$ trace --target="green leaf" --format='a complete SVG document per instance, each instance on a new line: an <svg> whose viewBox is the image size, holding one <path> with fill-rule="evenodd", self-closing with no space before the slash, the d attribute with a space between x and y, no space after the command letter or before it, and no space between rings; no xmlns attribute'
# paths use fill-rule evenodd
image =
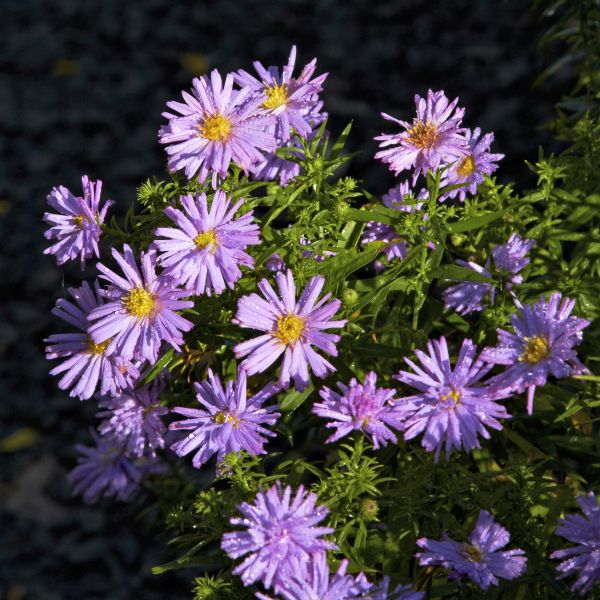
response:
<svg viewBox="0 0 600 600"><path fill-rule="evenodd" d="M457 280L464 281L494 283L493 279L468 268L453 264L449 265L445 265L435 268L431 273L432 278Z"/></svg>
<svg viewBox="0 0 600 600"><path fill-rule="evenodd" d="M461 233L474 230L479 229L501 218L514 209L510 208L507 208L502 210L473 217L452 223L446 224L447 230L451 233Z"/></svg>
<svg viewBox="0 0 600 600"><path fill-rule="evenodd" d="M172 361L175 357L175 350L171 347L152 367L142 381L140 385L146 385L153 381Z"/></svg>

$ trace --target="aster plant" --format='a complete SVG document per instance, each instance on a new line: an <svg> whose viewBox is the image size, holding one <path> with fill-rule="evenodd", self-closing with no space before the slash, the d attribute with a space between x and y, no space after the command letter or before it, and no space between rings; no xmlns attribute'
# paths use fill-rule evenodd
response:
<svg viewBox="0 0 600 600"><path fill-rule="evenodd" d="M155 524L174 530L168 563L154 567L156 573L185 566L193 577L195 600L283 599L448 600L466 595L479 598L568 598L571 590L594 597L598 578L596 499L582 493L600 484L597 449L600 288L597 135L595 75L584 78L586 116L565 117L565 103L556 130L573 145L564 153L528 161L539 183L522 193L511 180L489 133L481 133L475 111L458 106L469 90L434 91L415 97L416 114L410 116L411 98L384 118L399 127L382 135L373 166L380 169L380 198L353 177L345 145L351 131L329 132L325 91L329 81L293 47L285 66L210 73L194 79L180 101L170 101L159 136L169 174L140 183L136 204L107 221L99 183L85 179L81 198L59 185L51 191L50 254L59 262L97 257L101 281L76 284L52 311L63 323L45 336L59 388L88 401L97 417L91 441L71 456L70 486L88 503L105 497L133 503L132 512L151 506ZM566 516L554 525L572 497L578 497L584 514ZM528 412L506 408L527 391ZM460 523L475 524L470 536Z"/></svg>

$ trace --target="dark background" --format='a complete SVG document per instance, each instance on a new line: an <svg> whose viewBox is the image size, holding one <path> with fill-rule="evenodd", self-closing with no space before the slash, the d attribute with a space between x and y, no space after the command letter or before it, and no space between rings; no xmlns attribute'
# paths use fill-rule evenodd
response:
<svg viewBox="0 0 600 600"><path fill-rule="evenodd" d="M74 442L89 443L88 427L94 423L94 402L81 403L58 391L43 357L43 338L60 327L49 314L54 301L82 278L77 267L60 270L51 257L42 256L45 198L52 186L62 184L79 194L81 173L104 180L103 198L114 198L121 213L134 201L136 188L147 176L164 174L165 154L155 139L165 102L189 87L193 76L216 67L225 72L242 67L250 71L254 58L266 64L285 64L291 44L298 44L300 66L318 56L319 72L330 71L323 97L331 118L329 127L335 136L351 118L355 121L349 149L364 151L352 164L351 173L380 194L394 183L390 172L372 159L376 146L372 137L391 128L378 117L381 110L406 119L412 118L414 93L426 94L427 88L444 89L451 98L458 95L467 110L465 125L497 133L494 151L507 154L498 176L523 188L533 184L523 160L536 160L538 144L553 149L549 134L539 127L554 115L553 104L570 88L569 73L533 90L532 81L556 56L541 55L535 46L548 24L531 13L525 0L382 1L366 0L318 0L187 2L111 0L0 0L0 273L2 305L0 316L0 599L188 598L192 573L150 576L150 566L173 558L148 517L138 519L139 508L106 501L90 508L71 495L63 476L75 465Z"/></svg>

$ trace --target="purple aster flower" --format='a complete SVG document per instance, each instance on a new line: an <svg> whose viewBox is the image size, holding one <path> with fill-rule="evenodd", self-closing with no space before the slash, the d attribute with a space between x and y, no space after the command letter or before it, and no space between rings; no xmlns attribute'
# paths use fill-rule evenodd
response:
<svg viewBox="0 0 600 600"><path fill-rule="evenodd" d="M98 284L94 292L86 281L80 288L69 288L69 294L75 299L75 304L64 299L59 299L52 313L76 328L82 333L71 333L50 335L45 341L50 344L46 350L46 358L51 359L61 358L66 360L50 371L50 375L64 374L59 382L59 388L65 390L71 387L70 396L77 396L83 400L89 399L94 393L100 383L100 394L117 394L123 389L134 385L140 374L137 368L129 360L113 355L109 357L106 353L108 342L96 344L87 332L89 324L87 317L92 310L104 306L104 300L98 295Z"/></svg>
<svg viewBox="0 0 600 600"><path fill-rule="evenodd" d="M408 245L399 235L392 226L378 222L370 221L366 225L360 242L364 245L374 242L382 241L388 243L384 250L387 260L390 261L396 258L403 260L408 255Z"/></svg>
<svg viewBox="0 0 600 600"><path fill-rule="evenodd" d="M286 274L276 273L279 297L266 279L261 280L258 286L264 298L255 293L244 296L239 300L237 312L234 322L242 327L262 330L265 334L237 345L234 349L237 358L247 357L240 365L249 375L264 371L284 353L279 382L282 387L288 387L292 377L297 390L304 390L309 384L309 365L317 377L322 378L336 369L313 349L313 345L330 355L337 356L336 344L340 336L321 331L325 329L344 327L347 320L330 321L342 303L336 299L328 302L331 293L316 301L325 283L325 279L320 276L313 277L305 287L298 301L296 301L296 289L291 269Z"/></svg>
<svg viewBox="0 0 600 600"><path fill-rule="evenodd" d="M444 533L441 541L424 538L417 539L417 545L426 551L415 554L421 566L439 565L451 570L450 577L454 579L469 578L485 591L492 585L499 585L498 578L510 580L519 577L526 571L527 560L522 549L498 551L509 543L510 535L507 530L495 522L493 515L481 509L474 529L465 544L450 538Z"/></svg>
<svg viewBox="0 0 600 600"><path fill-rule="evenodd" d="M157 228L156 234L168 239L158 239L153 242L160 253L158 261L165 269L162 275L172 277L174 285L180 285L197 295L223 292L227 286L232 289L242 275L239 265L254 268L254 261L244 250L250 245L260 244L258 225L253 222L253 211L249 211L236 219L232 218L243 203L243 198L231 207L231 200L224 192L216 190L209 211L205 194L181 196L180 200L184 211L171 207L166 208L165 213L179 228Z"/></svg>
<svg viewBox="0 0 600 600"><path fill-rule="evenodd" d="M47 239L58 241L44 251L44 254L55 254L58 266L80 255L81 266L83 270L86 261L94 256L99 257L99 250L98 243L101 233L101 226L105 219L108 208L114 203L108 199L100 209L100 201L102 181L91 182L85 174L82 178L83 197L76 197L64 186L54 187L47 198L49 205L59 213L45 213L43 219L52 226L44 234Z"/></svg>
<svg viewBox="0 0 600 600"><path fill-rule="evenodd" d="M480 127L473 130L466 129L466 134L467 154L456 161L456 163L445 172L441 182L442 186L464 184L464 187L450 191L442 196L440 200L459 196L460 201L464 202L467 193L474 195L478 185L484 181L484 175L491 175L498 167L496 162L504 158L504 154L491 154L489 149L494 139L493 133L486 134L479 140L481 133Z"/></svg>
<svg viewBox="0 0 600 600"><path fill-rule="evenodd" d="M118 275L100 263L97 266L102 275L110 284L107 290L101 292L109 299L107 303L92 310L87 319L94 322L89 329L89 333L95 344L103 344L107 342L106 352L110 354L115 353L125 358L136 357L140 359L144 358L152 363L156 362L162 341L166 341L177 350L183 342L182 333L191 329L193 324L173 311L193 307L193 302L179 300L189 295L188 291L175 289L171 278L155 274L156 258L154 250L141 254L142 274L138 269L132 250L128 245L123 245L123 256L116 249L112 249L112 254L124 273L125 278Z"/></svg>
<svg viewBox="0 0 600 600"><path fill-rule="evenodd" d="M242 88L251 90L260 97L261 106L276 118L276 125L275 136L278 141L278 146L284 144L290 139L293 129L302 137L307 137L311 132L313 128L310 118L314 107L318 102L318 95L327 76L327 72L311 80L316 68L316 58L306 65L298 77L294 79L293 74L296 58L296 46L292 46L287 66L282 67L281 76L278 68L271 66L266 70L258 60L253 63L254 67L260 78L258 79L244 70L239 70L235 75L235 80Z"/></svg>
<svg viewBox="0 0 600 600"><path fill-rule="evenodd" d="M500 284L505 290L511 290L513 286L521 283L523 279L518 273L529 264L530 260L527 254L535 243L533 240L523 239L513 232L506 244L496 245L492 251L496 273ZM445 289L443 293L446 308L453 308L460 314L483 310L485 295L489 294L490 305L494 303L497 284L481 282L463 282ZM472 261L457 260L455 263L490 278L494 278L490 270L490 260L488 259L485 268Z"/></svg>
<svg viewBox="0 0 600 600"><path fill-rule="evenodd" d="M582 341L582 330L591 323L586 319L570 316L575 304L574 300L563 298L560 293L553 293L547 303L543 298L534 304L522 307L518 315L513 314L510 318L514 334L498 328L499 340L498 346L485 348L481 355L481 359L493 364L504 365L508 367L504 372L494 377L489 384L503 390L505 394L512 392L520 393L527 389L527 412L532 415L535 388L545 384L549 375L560 378L588 372L586 368L578 359L574 347Z"/></svg>
<svg viewBox="0 0 600 600"><path fill-rule="evenodd" d="M133 459L128 458L124 452L123 445L110 437L100 437L92 430L92 435L96 444L95 448L77 444L76 448L81 454L78 460L78 465L68 474L68 479L73 487L73 494L82 494L84 502L91 503L97 501L100 496L114 497L122 501L129 501L138 489L140 483L145 476L156 473L161 473L165 471L165 465L156 459L148 457Z"/></svg>
<svg viewBox="0 0 600 600"><path fill-rule="evenodd" d="M395 118L383 112L383 118L399 124L406 130L398 134L383 134L374 139L381 141L380 147L388 148L377 153L374 157L389 165L391 170L397 174L414 166L413 185L421 172L425 174L428 170L436 170L439 166L453 162L467 153L464 131L460 126L464 112L464 108L456 108L458 97L450 104L443 91L434 92L429 90L426 99L415 94L417 115L412 124Z"/></svg>
<svg viewBox="0 0 600 600"><path fill-rule="evenodd" d="M160 142L167 145L166 151L169 156L169 170L174 171L183 170L190 180L197 174L200 182L204 182L211 171L213 188L217 188L217 177L225 178L231 159L247 173L257 163L263 159L262 151L272 152L277 148L273 132L275 118L259 107L263 100L259 97L253 97L251 88L233 91L234 74L228 74L224 82L216 69L209 76L193 79L192 94L182 92L184 102L169 101L166 105L178 114L164 112L163 116L168 119L168 124L162 127L159 133Z"/></svg>
<svg viewBox="0 0 600 600"><path fill-rule="evenodd" d="M305 258L313 258L317 262L323 262L328 257L335 256L337 252L327 250L322 253L324 254L317 254L310 250L303 250L301 255ZM311 247L311 241L307 239L303 236L301 236L298 241L299 245Z"/></svg>
<svg viewBox="0 0 600 600"><path fill-rule="evenodd" d="M377 376L373 371L365 376L364 384L360 384L354 377L348 386L342 383L337 383L342 395L326 387L322 388L319 393L324 402L314 404L313 412L321 417L332 420L325 426L337 429L326 441L327 444L336 441L355 430L359 430L372 437L374 449L387 445L388 441L396 444L397 438L389 427L399 430L403 428L403 421L406 415L403 409L394 403L396 390L376 387Z"/></svg>
<svg viewBox="0 0 600 600"><path fill-rule="evenodd" d="M247 398L245 371L240 370L236 381L228 381L224 390L219 378L208 369L208 381L195 384L198 401L203 405L204 409L177 407L172 410L189 418L170 424L170 430L191 430L192 432L170 447L180 457L197 450L192 462L195 468L200 468L212 455L217 454L217 460L220 464L228 453L244 450L254 456L264 453L265 436L272 437L276 434L262 425L274 425L280 413L276 412L278 406L263 407L263 402L279 390L271 383L250 398Z"/></svg>
<svg viewBox="0 0 600 600"><path fill-rule="evenodd" d="M382 196L382 201L385 207L411 213L422 209L423 203L419 202L414 205L406 202L406 197L415 195L408 181L402 181L389 189L387 193ZM419 199L428 199L428 189L421 189L419 193L415 197Z"/></svg>
<svg viewBox="0 0 600 600"><path fill-rule="evenodd" d="M587 594L600 578L600 507L594 493L579 495L577 501L585 516L577 514L570 514L560 521L555 533L578 545L559 550L552 553L550 557L554 559L566 559L558 565L557 569L561 574L560 579L577 573L579 577L571 589L574 593L578 590L581 595Z"/></svg>
<svg viewBox="0 0 600 600"><path fill-rule="evenodd" d="M160 417L169 413L167 408L159 405L159 396L163 386L159 381L155 380L153 384L134 390L128 390L115 397L100 399L99 407L107 410L100 412L95 416L105 419L97 429L103 435L109 435L118 442L122 442L128 455L143 456L146 452L153 457L157 448L163 448L165 444L164 440L165 426Z"/></svg>
<svg viewBox="0 0 600 600"><path fill-rule="evenodd" d="M425 600L425 593L420 591L414 591L410 585L399 585L393 590L388 591L389 585L389 577L385 576L381 583L376 589L369 591L368 595L365 597L365 600Z"/></svg>
<svg viewBox="0 0 600 600"><path fill-rule="evenodd" d="M476 385L489 371L492 367L475 358L476 348L471 340L464 339L454 370L451 366L446 339L442 336L439 340L428 341L428 354L418 350L414 351L421 364L420 368L408 358L403 359L415 372L400 371L394 378L419 390L419 394L399 399L398 403L406 413L404 439L409 440L424 432L422 444L429 453L435 450L434 461L438 461L443 445L448 459L452 448L469 451L480 447L478 434L488 440L490 435L485 427L501 430L502 426L497 419L510 417L505 408L495 401L501 396L493 393L487 385Z"/></svg>
<svg viewBox="0 0 600 600"><path fill-rule="evenodd" d="M278 253L272 253L269 257L265 263L267 269L272 272L283 271L285 268L285 263Z"/></svg>
<svg viewBox="0 0 600 600"><path fill-rule="evenodd" d="M317 552L310 562L293 561L294 565L292 569L290 578L281 584L278 595L285 600L348 600L365 598L362 593L371 587L363 573L359 574L356 578L346 574L348 560L342 560L335 574L331 577L325 552ZM258 592L255 596L261 600L273 600L275 599Z"/></svg>
<svg viewBox="0 0 600 600"><path fill-rule="evenodd" d="M229 520L231 524L244 526L248 530L228 532L223 535L221 547L233 560L246 555L243 562L234 569L233 573L241 576L242 581L247 587L260 579L267 589L274 583L276 594L298 571L298 565L305 565L319 552L337 548L334 543L321 539L322 536L333 532L333 528L316 526L326 517L329 511L324 505L315 507L317 496L313 493L305 493L303 486L299 487L293 499L291 486L286 486L282 495L281 484L278 482L265 493L260 490L253 504L243 503L237 507L244 518L235 517Z"/></svg>

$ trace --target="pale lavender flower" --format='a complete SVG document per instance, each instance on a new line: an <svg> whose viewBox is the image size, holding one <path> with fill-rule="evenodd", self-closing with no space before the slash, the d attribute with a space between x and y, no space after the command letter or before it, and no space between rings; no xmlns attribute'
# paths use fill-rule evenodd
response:
<svg viewBox="0 0 600 600"><path fill-rule="evenodd" d="M317 552L308 563L301 561L293 561L292 574L288 580L280 582L279 597L285 600L344 600L365 599L363 592L372 587L361 572L356 578L346 574L348 560L342 560L335 574L331 577L325 552ZM273 598L258 592L255 596L261 600L274 600Z"/></svg>
<svg viewBox="0 0 600 600"><path fill-rule="evenodd" d="M481 132L480 128L476 128L472 131L466 128L467 155L457 160L445 173L441 183L442 187L451 185L464 184L464 187L450 191L439 198L443 200L459 196L460 201L464 202L467 193L474 195L478 185L484 181L484 175L491 175L498 167L496 162L504 158L504 154L491 154L489 149L494 139L493 133L486 134L480 139Z"/></svg>
<svg viewBox="0 0 600 600"><path fill-rule="evenodd" d="M428 189L421 189L417 195L415 196L408 181L402 181L397 184L388 190L388 192L382 196L382 203L388 208L411 213L422 209L423 203L419 202L412 204L407 202L407 197L413 196L418 199L426 199L428 196Z"/></svg>
<svg viewBox="0 0 600 600"><path fill-rule="evenodd" d="M195 198L191 195L181 196L180 200L184 211L169 206L163 212L176 224L178 228L158 228L155 234L167 239L156 239L153 244L161 253L158 257L159 264L165 268L163 275L172 277L174 285L180 285L197 295L214 293L220 294L228 287L232 289L242 275L239 265L254 268L254 261L245 251L249 245L256 245L260 243L258 226L253 220L253 210L235 218L233 217L245 200L241 199L232 206L230 198L222 190L216 190L209 211L206 194L202 193Z"/></svg>
<svg viewBox="0 0 600 600"><path fill-rule="evenodd" d="M521 393L527 388L527 413L532 414L535 388L545 384L550 375L560 378L589 372L579 360L574 349L582 340L582 331L590 322L582 318L570 316L576 302L568 298L563 299L560 293L553 293L548 301L542 298L533 305L523 306L518 314L511 315L510 319L514 333L498 328L499 342L498 346L485 348L480 358L492 364L506 365L507 369L488 382L506 394L513 392Z"/></svg>
<svg viewBox="0 0 600 600"><path fill-rule="evenodd" d="M162 341L166 341L177 350L183 342L182 333L191 329L193 324L173 311L193 307L193 302L180 299L189 295L188 291L175 289L171 278L155 274L156 260L155 252L151 251L141 254L142 273L138 268L131 248L125 244L122 255L114 248L112 254L124 273L125 279L98 262L97 266L102 275L111 285L102 294L109 299L107 303L92 310L87 319L94 322L89 329L89 333L95 344L103 344L108 341L106 351L109 355L114 353L125 358L135 357L139 359L145 358L152 363L156 362Z"/></svg>
<svg viewBox="0 0 600 600"><path fill-rule="evenodd" d="M460 314L483 310L485 296L489 294L489 302L493 306L498 285L509 291L516 285L520 284L523 279L518 273L529 264L530 260L527 254L535 243L533 240L523 239L517 234L513 233L505 244L495 246L492 251L497 282L493 283L479 282L462 282L446 289L443 293L446 308L453 308ZM491 279L495 276L491 272L490 260L488 259L484 268L472 261L457 260L456 264L472 270Z"/></svg>
<svg viewBox="0 0 600 600"><path fill-rule="evenodd" d="M480 447L478 434L487 439L491 438L486 426L500 431L502 427L498 419L510 417L505 408L496 402L500 395L492 392L487 384L477 385L492 367L475 358L477 348L469 338L463 341L454 369L451 366L446 339L442 336L439 340L428 341L428 355L419 350L414 351L422 366L418 366L409 359L403 359L415 372L401 371L394 378L421 391L417 395L401 398L397 402L406 414L404 439L409 440L424 432L422 444L428 452L435 451L434 461L438 461L443 446L447 459L453 449L470 451Z"/></svg>
<svg viewBox="0 0 600 600"><path fill-rule="evenodd" d="M594 492L587 494L578 495L577 501L584 515L574 514L568 514L564 519L560 519L556 534L576 544L576 546L559 550L552 553L550 557L554 559L565 559L558 565L557 569L561 574L559 579L577 574L578 578L571 588L573 592L578 592L582 595L587 594L600 578L600 508Z"/></svg>
<svg viewBox="0 0 600 600"><path fill-rule="evenodd" d="M510 580L521 576L527 568L527 560L522 549L499 551L510 542L510 533L494 521L494 516L485 510L481 510L475 527L466 542L458 542L450 538L444 533L441 541L424 538L417 539L417 545L426 551L415 554L421 566L430 566L439 565L451 570L450 577L459 580L464 577L468 577L484 591L492 585L499 585L499 578Z"/></svg>
<svg viewBox="0 0 600 600"><path fill-rule="evenodd" d="M410 585L399 585L393 590L389 590L389 577L385 576L377 588L369 591L367 595L362 597L366 600L425 600L425 593L420 591L414 591Z"/></svg>
<svg viewBox="0 0 600 600"><path fill-rule="evenodd" d="M283 271L285 268L285 263L279 254L273 252L269 257L265 263L265 267L272 272Z"/></svg>
<svg viewBox="0 0 600 600"><path fill-rule="evenodd" d="M254 456L264 453L265 436L273 437L277 435L265 427L274 425L279 416L277 405L263 407L263 402L278 391L277 386L270 384L250 398L247 398L245 371L240 370L236 381L228 381L225 390L219 378L208 369L208 381L195 384L197 398L203 409L176 407L171 411L189 418L169 424L171 430L190 430L192 432L170 447L179 456L184 456L196 450L192 463L195 468L199 468L208 461L212 455L217 454L217 462L221 463L228 453L244 450Z"/></svg>
<svg viewBox="0 0 600 600"><path fill-rule="evenodd" d="M275 118L259 107L263 100L259 97L252 97L252 91L249 87L238 91L233 90L234 74L228 74L224 82L216 69L209 76L193 79L192 94L182 92L184 102L169 101L166 105L176 113L164 112L163 116L169 120L159 131L159 141L167 146L166 150L169 157L169 170L174 171L183 170L189 180L198 175L199 181L203 183L212 172L212 185L216 190L218 177L225 178L231 160L247 173L258 163L263 160L263 151L271 152L277 149L273 131L275 124Z"/></svg>
<svg viewBox="0 0 600 600"><path fill-rule="evenodd" d="M235 517L230 520L230 524L244 526L248 530L228 532L222 536L221 548L234 560L246 555L245 560L234 569L233 573L241 576L242 581L247 587L260 579L267 589L274 584L276 594L298 571L298 565L305 565L319 552L336 548L335 544L322 539L323 535L333 533L333 528L317 526L327 515L329 511L324 505L316 506L317 496L313 493L305 493L303 486L299 486L293 500L291 487L287 485L282 494L281 484L278 482L266 492L259 491L253 504L243 503L237 507L244 518Z"/></svg>
<svg viewBox="0 0 600 600"><path fill-rule="evenodd" d="M442 90L435 92L429 90L426 99L415 95L417 114L412 123L399 120L383 112L382 117L398 124L406 130L398 134L383 134L375 138L385 150L378 152L375 157L388 164L395 175L414 166L413 185L421 172L425 175L428 170L434 170L463 156L467 153L464 131L460 126L464 112L464 108L456 108L458 98L450 103Z"/></svg>
<svg viewBox="0 0 600 600"><path fill-rule="evenodd" d="M375 449L387 445L388 441L396 443L397 439L390 427L397 430L402 429L405 412L397 403L395 398L396 390L376 387L377 376L373 371L365 376L364 384L360 384L354 377L348 386L342 383L337 383L342 395L327 387L322 388L319 393L324 402L314 404L313 412L321 417L332 420L325 426L337 429L326 441L327 444L336 441L355 430L362 431L371 438Z"/></svg>
<svg viewBox="0 0 600 600"><path fill-rule="evenodd" d="M100 385L100 394L117 394L127 387L133 386L140 375L137 366L127 359L113 355L107 355L108 341L96 344L87 332L89 324L87 318L91 311L105 304L98 292L98 284L95 291L85 281L80 288L69 288L69 294L75 299L75 304L64 299L59 299L52 313L78 329L80 333L55 334L44 340L50 344L46 350L46 359L66 359L50 371L51 376L64 373L59 382L59 388L65 390L71 387L70 396L76 396L83 400L89 399Z"/></svg>
<svg viewBox="0 0 600 600"><path fill-rule="evenodd" d="M324 254L317 254L313 251L308 249L302 251L302 256L305 258L313 258L317 262L323 262L328 257L335 256L337 252L327 250L322 253ZM304 246L310 247L312 242L305 237L301 236L298 241L299 245Z"/></svg>
<svg viewBox="0 0 600 600"><path fill-rule="evenodd" d="M383 249L388 262L396 258L403 260L408 255L408 245L399 235L392 226L378 222L370 221L365 226L361 240L361 244L365 245L374 242L386 242L388 245Z"/></svg>
<svg viewBox="0 0 600 600"><path fill-rule="evenodd" d="M128 455L142 457L145 453L155 457L157 448L165 448L164 434L166 429L161 417L169 413L168 408L159 405L159 395L163 387L161 382L155 380L153 384L142 387L136 390L128 390L113 398L102 398L99 403L99 407L105 409L95 415L99 418L104 418L103 422L99 425L98 430L102 435L109 435L118 442L122 442Z"/></svg>
<svg viewBox="0 0 600 600"><path fill-rule="evenodd" d="M322 91L322 85L327 76L327 72L311 80L316 68L316 58L306 65L298 77L294 79L293 74L296 58L296 46L292 46L288 62L282 69L281 75L277 67L271 66L266 70L258 60L253 63L260 80L244 70L239 70L235 75L236 82L244 89L251 89L260 99L262 108L270 112L276 119L276 125L275 136L278 141L278 146L287 143L294 129L302 137L307 137L311 132L313 128L310 117L314 107L318 102L318 93Z"/></svg>
<svg viewBox="0 0 600 600"><path fill-rule="evenodd" d="M81 266L83 270L86 261L94 256L99 257L99 250L98 243L101 233L101 226L105 219L108 208L113 204L113 200L107 200L101 208L100 201L102 184L100 180L91 182L85 174L82 178L83 197L77 197L64 186L54 187L47 198L48 204L59 213L45 213L43 219L52 226L44 234L46 238L58 241L45 250L44 254L55 254L58 266L80 255Z"/></svg>
<svg viewBox="0 0 600 600"><path fill-rule="evenodd" d="M264 298L255 293L240 298L234 323L242 327L262 330L264 334L256 338L238 344L234 349L237 358L247 357L240 365L249 375L264 371L284 353L279 380L281 387L288 387L292 377L298 390L304 390L309 384L309 365L317 377L322 378L336 369L313 349L313 345L330 355L337 356L336 344L339 340L339 336L321 330L344 327L347 320L330 321L342 303L336 299L328 302L331 293L316 301L326 281L322 276L314 276L305 287L300 297L296 302L296 288L291 270L286 273L276 272L279 297L266 279L261 280L258 286Z"/></svg>
<svg viewBox="0 0 600 600"><path fill-rule="evenodd" d="M75 448L82 454L78 459L78 464L69 474L67 478L73 487L73 493L82 495L85 502L90 503L97 501L100 496L113 497L122 501L129 501L139 488L139 484L147 475L165 472L165 465L152 457L127 458L122 444L111 437L100 437L92 430L92 436L96 445L92 447L85 446L78 444Z"/></svg>

